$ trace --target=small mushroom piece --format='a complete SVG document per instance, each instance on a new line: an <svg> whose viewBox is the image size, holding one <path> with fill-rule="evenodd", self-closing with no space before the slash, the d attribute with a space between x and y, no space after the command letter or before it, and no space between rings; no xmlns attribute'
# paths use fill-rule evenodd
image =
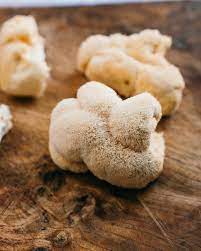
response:
<svg viewBox="0 0 201 251"><path fill-rule="evenodd" d="M140 188L144 187L150 182L156 179L162 171L163 167L164 153L165 148L163 135L155 132L156 127L161 117L161 107L158 101L149 93L143 93L133 97L123 100L110 88L98 82L89 82L78 89L77 98L65 99L57 104L52 113L49 132L49 148L52 159L57 165L63 169L78 173L83 173L89 170L97 177L117 186L128 188Z"/></svg>
<svg viewBox="0 0 201 251"><path fill-rule="evenodd" d="M43 38L39 35L38 28L35 19L31 16L16 16L3 23L0 33L0 86L3 91L11 95L16 96L28 96L37 97L41 96L44 92L46 88L46 82L49 75L49 69L45 60L44 42Z"/></svg>
<svg viewBox="0 0 201 251"><path fill-rule="evenodd" d="M4 104L1 104L0 107L0 143L2 139L8 132L12 127L12 115L8 106Z"/></svg>
<svg viewBox="0 0 201 251"><path fill-rule="evenodd" d="M162 107L162 115L169 115L176 111L181 101L184 87L184 81L179 69L175 66L169 63L165 57L166 51L170 48L172 41L170 37L163 35L157 30L151 30L147 29L139 33L128 36L120 34L114 34L109 36L99 35L93 35L86 39L81 45L78 52L77 63L78 69L86 75L91 80L99 81L109 86L115 90L121 95L125 97L129 97L144 92L148 92L158 99Z"/></svg>

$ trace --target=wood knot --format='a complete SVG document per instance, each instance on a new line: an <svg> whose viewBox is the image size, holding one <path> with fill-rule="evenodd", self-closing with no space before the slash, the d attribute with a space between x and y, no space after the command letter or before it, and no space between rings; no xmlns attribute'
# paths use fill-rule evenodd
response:
<svg viewBox="0 0 201 251"><path fill-rule="evenodd" d="M36 187L35 192L36 196L39 197L48 197L49 198L53 196L53 194L48 187L40 185L41 186Z"/></svg>
<svg viewBox="0 0 201 251"><path fill-rule="evenodd" d="M87 219L92 215L93 215L95 211L96 201L94 197L90 194L88 193L82 194L84 193L75 192L77 193L72 193L70 197L64 204L64 209L67 215L67 218L68 224L72 226L73 225L77 224L79 221Z"/></svg>
<svg viewBox="0 0 201 251"><path fill-rule="evenodd" d="M72 240L70 233L62 231L58 233L57 233L53 240L53 245L57 247L65 247L65 246L70 244Z"/></svg>

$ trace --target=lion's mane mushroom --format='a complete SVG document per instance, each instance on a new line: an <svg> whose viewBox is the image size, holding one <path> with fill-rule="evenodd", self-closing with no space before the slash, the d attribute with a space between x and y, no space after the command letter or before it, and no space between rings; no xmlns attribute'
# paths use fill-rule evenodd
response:
<svg viewBox="0 0 201 251"><path fill-rule="evenodd" d="M184 81L178 68L168 62L164 55L169 47L170 48L172 42L170 37L163 35L157 30L145 30L137 34L127 36L120 34L116 34L108 36L100 35L91 36L82 43L78 52L78 57L77 61L79 70L85 73L89 79L99 81L106 84L116 90L122 96L128 97L147 91L157 98L161 105L163 115L169 115L177 109L181 101L183 88L184 88Z"/></svg>
<svg viewBox="0 0 201 251"><path fill-rule="evenodd" d="M127 188L142 188L158 177L163 168L164 152L164 143L163 136L155 132L156 126L161 117L161 107L159 103L153 96L148 93L143 93L127 99L123 101L112 89L98 82L89 82L78 89L77 98L65 99L57 104L52 113L49 134L49 147L51 156L54 162L61 168L75 172L86 172L88 169L97 177L115 185Z"/></svg>
<svg viewBox="0 0 201 251"><path fill-rule="evenodd" d="M2 90L9 94L16 96L31 96L35 97L42 95L46 87L46 80L49 75L49 69L47 65L45 60L44 43L43 38L39 35L37 25L33 17L31 16L16 16L3 23L0 33L0 86Z"/></svg>
<svg viewBox="0 0 201 251"><path fill-rule="evenodd" d="M13 125L12 122L12 115L10 109L7 105L3 104L0 104L0 143L2 139L9 131L10 131Z"/></svg>

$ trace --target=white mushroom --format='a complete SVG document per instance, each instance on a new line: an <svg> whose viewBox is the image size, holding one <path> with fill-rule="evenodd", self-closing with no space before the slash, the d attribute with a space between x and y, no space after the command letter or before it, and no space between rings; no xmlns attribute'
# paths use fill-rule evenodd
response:
<svg viewBox="0 0 201 251"><path fill-rule="evenodd" d="M12 115L8 106L3 104L1 104L0 107L0 143L2 139L8 132L12 127Z"/></svg>
<svg viewBox="0 0 201 251"><path fill-rule="evenodd" d="M170 115L177 109L181 101L182 96L182 92L184 88L184 80L178 68L168 62L165 56L166 51L171 45L171 38L162 34L157 30L145 30L137 34L127 36L120 34L116 34L108 36L100 35L91 36L82 43L78 52L78 57L77 61L79 70L84 73L91 80L99 81L111 87L123 96L128 97L147 91L157 98L161 105L163 115Z"/></svg>
<svg viewBox="0 0 201 251"><path fill-rule="evenodd" d="M46 86L46 81L49 75L49 69L45 61L44 42L43 38L39 35L37 25L35 19L31 16L16 16L3 23L0 33L0 86L3 91L9 94L16 96L31 96L36 97L40 96L44 93Z"/></svg>
<svg viewBox="0 0 201 251"><path fill-rule="evenodd" d="M49 147L51 156L54 162L60 167L64 169L79 173L89 170L97 177L115 185L127 188L142 188L158 177L163 168L164 152L164 140L162 135L155 132L157 124L161 117L161 107L159 103L153 96L148 93L143 93L127 99L123 101L112 89L98 82L89 82L78 89L77 98L63 99L54 109L51 116L51 121L49 133Z"/></svg>

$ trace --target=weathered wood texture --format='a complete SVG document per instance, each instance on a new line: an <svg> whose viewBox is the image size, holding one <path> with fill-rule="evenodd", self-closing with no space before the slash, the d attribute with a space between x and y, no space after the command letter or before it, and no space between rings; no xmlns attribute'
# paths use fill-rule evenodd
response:
<svg viewBox="0 0 201 251"><path fill-rule="evenodd" d="M38 22L41 32L46 39L47 59L52 69L52 76L45 96L37 100L11 98L0 92L0 101L10 105L14 116L14 126L11 132L4 138L0 148L0 250L119 250L201 250L201 2L182 2L182 3L129 5L110 7L93 7L61 9L0 10L0 23L16 14L31 14L35 16ZM171 61L180 67L186 82L186 87L182 104L178 112L171 117L162 120L158 129L164 131L167 146L164 170L160 178L145 189L140 191L119 189L99 180L89 173L84 175L77 175L59 170L51 161L48 151L48 136L49 116L52 109L58 101L64 98L74 96L78 87L87 80L75 69L76 51L81 41L91 34L101 33L106 34L120 32L128 34L147 28L158 28L164 33L174 36L173 49L169 52L168 56Z"/></svg>

